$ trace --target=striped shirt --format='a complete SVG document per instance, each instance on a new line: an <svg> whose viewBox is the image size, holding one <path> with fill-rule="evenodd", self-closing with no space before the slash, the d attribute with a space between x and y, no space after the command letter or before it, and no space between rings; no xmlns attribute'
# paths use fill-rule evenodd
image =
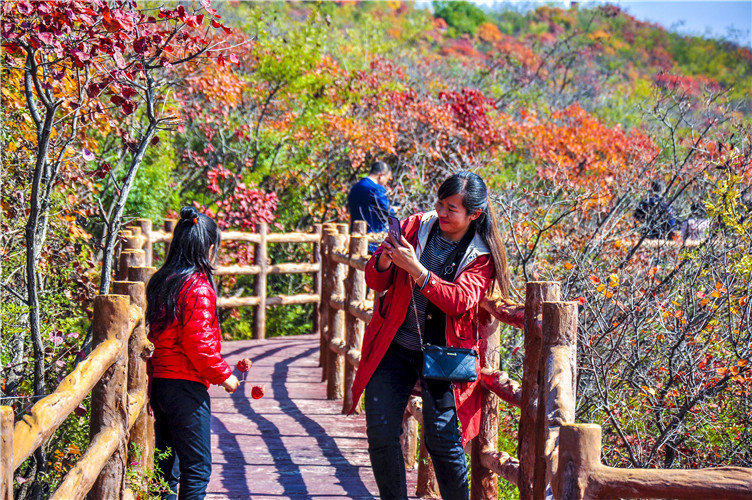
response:
<svg viewBox="0 0 752 500"><path fill-rule="evenodd" d="M428 300L426 296L421 293L420 288L416 285L413 289L412 303L409 308L405 319L396 333L393 341L405 348L412 350L421 350L421 342L417 323L419 320L420 330L425 338L425 313ZM437 275L441 275L443 264L460 241L449 241L436 232L427 245L420 257L420 263L431 272Z"/></svg>

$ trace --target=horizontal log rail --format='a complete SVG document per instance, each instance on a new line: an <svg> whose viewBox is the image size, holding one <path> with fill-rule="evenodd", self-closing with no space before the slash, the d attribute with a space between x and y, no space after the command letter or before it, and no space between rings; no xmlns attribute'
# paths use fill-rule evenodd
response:
<svg viewBox="0 0 752 500"><path fill-rule="evenodd" d="M307 304L319 304L321 300L320 286L321 278L320 248L321 238L321 226L314 226L311 232L269 233L267 223L258 223L255 232L226 231L222 233L222 241L246 242L254 245L254 263L246 265L219 265L215 271L215 276L254 276L254 295L238 297L218 297L217 304L219 308L228 308L251 307L255 308L253 327L253 339L263 339L266 335L266 308L277 306ZM267 297L267 276L281 274L314 274L313 293L305 293ZM313 243L312 262L291 262L271 264L267 262L268 245L272 243ZM176 220L166 220L163 230L146 232L146 237L150 244L161 242L166 244L166 253L172 240L172 232L176 224ZM314 331L318 334L320 315L314 315Z"/></svg>
<svg viewBox="0 0 752 500"><path fill-rule="evenodd" d="M320 270L320 263L281 263L267 266L266 274L283 274L306 273L318 273ZM246 266L218 266L215 273L216 276L242 275L255 275L261 273L261 267L257 265L250 265Z"/></svg>
<svg viewBox="0 0 752 500"><path fill-rule="evenodd" d="M331 253L331 258L334 262L345 265L360 271L365 271L366 265L368 261L368 258L362 257L351 257L346 254L335 251Z"/></svg>
<svg viewBox="0 0 752 500"><path fill-rule="evenodd" d="M74 498L83 498L88 493L100 474L107 460L117 449L122 436L120 429L112 426L101 431L92 438L86 451L66 475L63 481L51 497L51 500L66 500ZM142 393L128 393L128 418L127 430L132 429L146 403L146 395Z"/></svg>
<svg viewBox="0 0 752 500"><path fill-rule="evenodd" d="M44 442L51 436L83 400L114 362L124 345L125 339L112 336L100 344L61 381L55 391L41 399L14 425L13 440L13 469L17 468ZM131 304L129 312L128 336L132 333L142 312L140 307Z"/></svg>
<svg viewBox="0 0 752 500"><path fill-rule="evenodd" d="M313 233L291 232L287 233L269 233L266 238L267 243L318 243L320 240L320 235ZM226 231L222 233L222 241L242 241L250 243L260 243L262 237L257 233L251 233L235 231ZM158 230L151 232L150 240L154 243L161 242L170 242L172 239L172 230Z"/></svg>
<svg viewBox="0 0 752 500"><path fill-rule="evenodd" d="M516 407L521 407L522 397L522 390L519 382L512 380L506 372L496 370L492 370L484 367L481 371L481 383L485 389L490 391L497 395L500 399L506 403Z"/></svg>
<svg viewBox="0 0 752 500"><path fill-rule="evenodd" d="M318 303L320 299L319 295L309 294L299 294L295 295L288 295L268 297L265 300L266 307L270 307L284 305L299 304ZM219 308L249 307L260 306L260 297L221 297L216 300Z"/></svg>
<svg viewBox="0 0 752 500"><path fill-rule="evenodd" d="M592 500L626 498L667 498L693 500L747 500L752 497L752 468L726 467L688 470L662 469L623 469L604 466L601 462L601 426L593 424L569 424L561 426L560 433L559 477L554 478L553 486L557 499L588 499Z"/></svg>

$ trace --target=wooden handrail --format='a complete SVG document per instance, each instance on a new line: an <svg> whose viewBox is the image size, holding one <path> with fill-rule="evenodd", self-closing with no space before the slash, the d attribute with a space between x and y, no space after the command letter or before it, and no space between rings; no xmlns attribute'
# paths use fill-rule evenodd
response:
<svg viewBox="0 0 752 500"><path fill-rule="evenodd" d="M89 393L105 372L112 364L122 348L123 342L113 337L98 346L66 376L55 391L37 402L23 418L14 424L13 470L18 468L42 443L46 441L65 420L68 416Z"/></svg>
<svg viewBox="0 0 752 500"><path fill-rule="evenodd" d="M747 499L752 489L752 469L729 467L696 470L618 469L601 465L601 427L590 424L573 424L576 376L577 305L559 301L559 284L551 282L527 283L525 306L497 298L484 298L480 304L482 426L471 447L472 499L495 499L497 476L520 486L520 498L543 498L550 484L556 500L626 498ZM170 244L173 221L165 221L165 231L151 231L151 221L140 219L124 231L114 292L122 294L96 297L93 327L99 340L92 352L60 383L56 391L37 402L23 418L14 424L12 409L0 406L0 500L11 500L14 470L48 439L92 389L92 442L76 465L66 475L52 498L82 498L88 494L101 497L122 489L126 459L125 440L143 448L147 467L153 447L153 419L146 414L145 359L151 351L144 330L144 285L154 271L151 266L153 242ZM365 226L356 222L350 235L348 224L327 224L309 233L267 233L265 224L258 225L256 233L223 232L224 241L245 241L256 245L256 263L246 266L221 266L217 275L256 275L256 297L218 297L219 307L270 306L292 304L319 303L314 329L320 333L322 379L327 381L327 398L343 400L343 413L353 406L349 389L360 361L363 327L372 318L374 302L366 299L364 273L367 261ZM521 384L499 369L499 323L525 329L525 357ZM519 437L520 460L498 450L498 399L521 409ZM266 297L267 274L315 273L314 293ZM265 256L268 243L313 243L314 262L269 264ZM403 421L406 464L415 456L418 423L422 422L421 399L412 396ZM420 451L418 495L438 495L433 469L424 446ZM264 338L264 313L256 316L255 338ZM127 400L126 416L114 407Z"/></svg>
<svg viewBox="0 0 752 500"><path fill-rule="evenodd" d="M670 498L692 500L722 499L727 500L748 500L752 493L752 468L726 467L688 470L662 469L620 469L601 465L601 426L593 424L566 424L561 426L558 466L559 474L552 483L557 500L636 498Z"/></svg>
<svg viewBox="0 0 752 500"><path fill-rule="evenodd" d="M121 435L120 429L114 427L107 427L91 439L90 444L86 451L66 475L63 481L51 497L51 500L66 500L84 498L89 491L101 472L107 460L117 449ZM146 394L141 391L134 393L128 392L128 430L132 429L146 404Z"/></svg>
<svg viewBox="0 0 752 500"><path fill-rule="evenodd" d="M268 243L320 243L320 236L314 233L290 232L288 233L268 233L266 239ZM257 233L253 233L234 231L226 231L222 233L222 241L242 241L252 243L259 243L262 237ZM151 232L150 240L152 243L163 242L168 242L172 240L172 231L160 230Z"/></svg>

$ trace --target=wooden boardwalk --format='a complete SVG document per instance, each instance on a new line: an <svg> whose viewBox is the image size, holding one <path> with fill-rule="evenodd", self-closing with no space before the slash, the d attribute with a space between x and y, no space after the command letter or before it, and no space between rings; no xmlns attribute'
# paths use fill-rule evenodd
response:
<svg viewBox="0 0 752 500"><path fill-rule="evenodd" d="M242 357L253 359L253 367L247 375L247 380L235 394L229 395L217 386L211 388L213 468L207 499L306 499L356 499L377 498L378 493L368 458L364 416L342 416L342 400L330 401L326 399L326 384L321 382L321 369L318 365L319 337L312 335L231 342L223 342L223 354L233 367ZM253 400L250 395L253 384L264 384L267 392L262 399ZM414 495L417 473L408 470L408 490Z"/></svg>

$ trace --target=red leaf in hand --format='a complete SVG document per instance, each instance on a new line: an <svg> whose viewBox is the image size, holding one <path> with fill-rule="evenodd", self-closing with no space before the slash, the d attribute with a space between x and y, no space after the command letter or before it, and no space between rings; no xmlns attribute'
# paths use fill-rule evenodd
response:
<svg viewBox="0 0 752 500"><path fill-rule="evenodd" d="M251 394L253 399L259 399L263 397L264 395L265 389L263 385L255 385L257 386L253 386L252 390L252 394Z"/></svg>
<svg viewBox="0 0 752 500"><path fill-rule="evenodd" d="M248 371L249 371L252 366L252 360L248 358L242 358L237 364L237 368L240 372L244 373Z"/></svg>

